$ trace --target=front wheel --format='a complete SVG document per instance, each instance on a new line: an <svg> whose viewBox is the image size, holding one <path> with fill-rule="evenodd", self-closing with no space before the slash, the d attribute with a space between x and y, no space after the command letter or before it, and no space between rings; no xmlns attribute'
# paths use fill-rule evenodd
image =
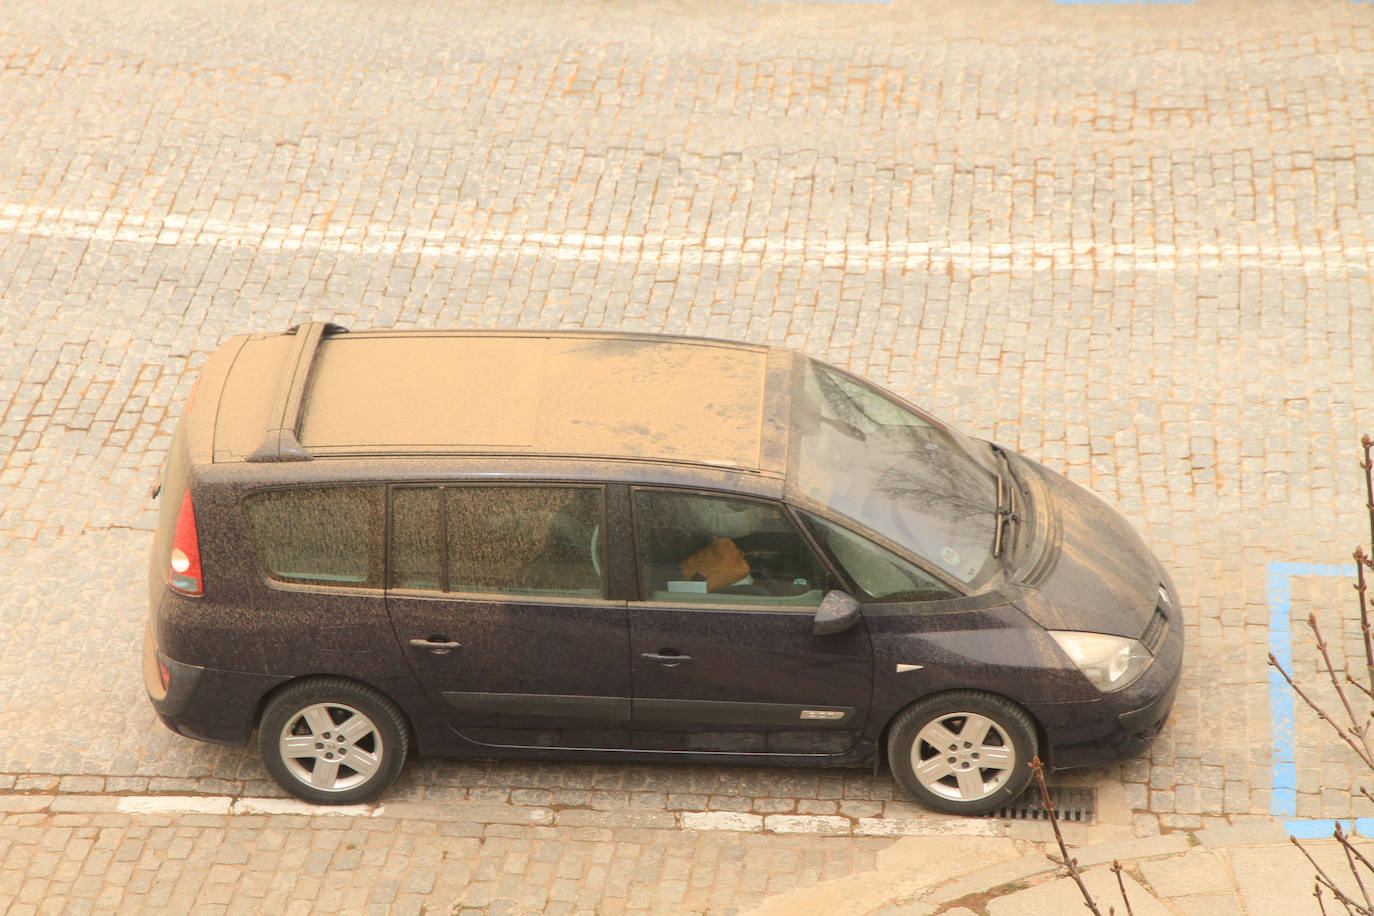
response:
<svg viewBox="0 0 1374 916"><path fill-rule="evenodd" d="M981 816L1014 800L1025 788L1032 775L1027 764L1039 753L1035 725L1022 709L1000 697L973 691L957 691L920 700L898 715L889 731L888 759L897 782L927 808L954 814Z"/></svg>
<svg viewBox="0 0 1374 916"><path fill-rule="evenodd" d="M401 770L408 748L405 718L390 700L374 689L339 678L324 678L291 684L269 701L260 719L259 744L264 764L272 776L287 792L311 803L335 805L360 803L377 797L393 782Z"/></svg>

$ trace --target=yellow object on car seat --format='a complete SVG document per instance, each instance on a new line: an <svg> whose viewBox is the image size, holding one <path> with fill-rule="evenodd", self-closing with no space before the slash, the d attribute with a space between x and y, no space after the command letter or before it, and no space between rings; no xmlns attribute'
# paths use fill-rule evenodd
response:
<svg viewBox="0 0 1374 916"><path fill-rule="evenodd" d="M714 592L739 582L750 574L750 568L742 553L733 541L727 538L715 537L708 546L692 554L679 565L684 578L689 579L699 575L706 580L708 592Z"/></svg>

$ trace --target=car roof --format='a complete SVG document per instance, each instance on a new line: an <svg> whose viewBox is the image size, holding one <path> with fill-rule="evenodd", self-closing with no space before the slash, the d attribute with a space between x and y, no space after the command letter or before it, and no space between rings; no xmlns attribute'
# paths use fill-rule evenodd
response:
<svg viewBox="0 0 1374 916"><path fill-rule="evenodd" d="M230 341L231 363L224 371L214 428L214 460L285 460L368 455L502 455L607 458L715 466L781 476L785 466L792 354L787 350L731 342L655 335L546 331L448 331L392 330L343 333L332 325L310 324L286 334L254 335Z"/></svg>

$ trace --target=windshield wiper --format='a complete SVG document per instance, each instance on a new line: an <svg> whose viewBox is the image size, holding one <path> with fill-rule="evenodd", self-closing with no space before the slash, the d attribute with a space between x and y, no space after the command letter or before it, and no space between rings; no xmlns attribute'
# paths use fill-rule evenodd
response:
<svg viewBox="0 0 1374 916"><path fill-rule="evenodd" d="M1006 485L1004 474L997 474L997 497L996 510L997 520L993 550L993 557L1000 557L1004 540L1004 528L1010 523L1019 522L1019 517L1015 510L1015 487ZM1007 458L994 446L995 451L1005 464Z"/></svg>

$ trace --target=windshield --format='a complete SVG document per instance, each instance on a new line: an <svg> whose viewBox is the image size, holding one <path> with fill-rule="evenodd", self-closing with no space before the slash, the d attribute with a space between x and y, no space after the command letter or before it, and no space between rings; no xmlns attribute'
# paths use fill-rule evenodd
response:
<svg viewBox="0 0 1374 916"><path fill-rule="evenodd" d="M818 363L808 362L795 397L792 420L793 488L801 494L884 536L970 586L989 576L993 568L993 548L997 530L998 485L996 473L962 446L958 434L868 387L856 378Z"/></svg>

